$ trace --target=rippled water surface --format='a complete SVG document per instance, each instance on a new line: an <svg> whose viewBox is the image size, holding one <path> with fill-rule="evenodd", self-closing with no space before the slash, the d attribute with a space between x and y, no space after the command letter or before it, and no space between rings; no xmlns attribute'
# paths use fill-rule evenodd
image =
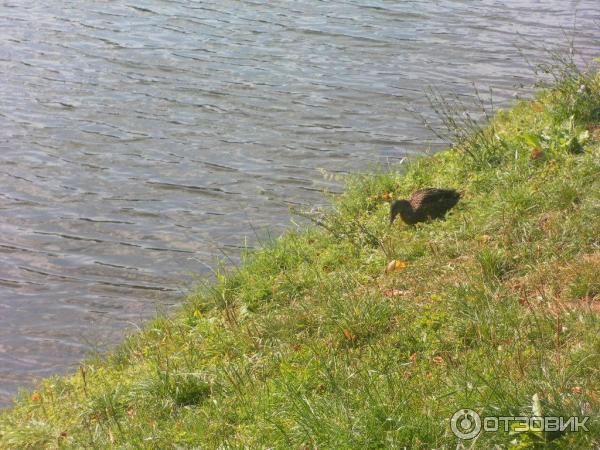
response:
<svg viewBox="0 0 600 450"><path fill-rule="evenodd" d="M20 0L0 4L0 403L6 405L17 387L35 378L65 371L88 352L118 341L124 330L177 302L193 274L203 274L223 252L235 258L246 236L251 243L257 235L278 234L290 223L289 205L313 205L322 201L319 190L338 188L322 178L318 170L355 171L428 149L431 137L405 108L428 109L422 90L430 85L444 92L472 93L473 80L483 90L492 85L497 102L508 100L518 85L530 86L531 74L517 46L535 63L546 57L539 47L566 42L576 16L575 42L585 56L597 51L600 5L597 0L415 1L157 1L80 1Z"/></svg>

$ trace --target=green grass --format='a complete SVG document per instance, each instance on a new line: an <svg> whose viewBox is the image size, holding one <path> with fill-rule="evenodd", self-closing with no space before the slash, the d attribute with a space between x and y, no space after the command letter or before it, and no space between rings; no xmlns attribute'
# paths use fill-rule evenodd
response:
<svg viewBox="0 0 600 450"><path fill-rule="evenodd" d="M454 148L388 171L348 177L346 191L334 199L333 206L315 226L291 231L257 250L243 255L240 267L219 269L216 280L191 295L176 316L156 319L110 354L81 363L78 373L44 380L33 392L22 392L13 407L0 415L0 447L14 449L69 448L103 449L232 448L325 449L368 448L455 449L459 441L450 430L450 417L460 408L471 408L483 416L530 416L537 412L549 416L589 416L588 432L543 434L534 430L518 433L482 433L476 440L464 442L464 448L585 449L600 446L600 76L569 71L551 88L507 111L499 111L485 127L459 134ZM464 191L464 198L445 220L408 227L398 221L391 228L388 223L389 204L381 199L387 191L398 199L423 186L451 187ZM409 264L403 270L385 273L386 264L395 259Z"/></svg>

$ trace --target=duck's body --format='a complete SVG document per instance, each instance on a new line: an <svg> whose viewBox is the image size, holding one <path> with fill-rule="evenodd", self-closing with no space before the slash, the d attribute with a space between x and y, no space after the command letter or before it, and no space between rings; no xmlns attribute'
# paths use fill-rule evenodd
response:
<svg viewBox="0 0 600 450"><path fill-rule="evenodd" d="M451 189L426 188L414 192L408 200L398 200L392 203L390 213L390 223L392 223L397 215L400 215L403 221L409 225L413 225L417 223L444 217L447 211L456 205L462 195L459 192Z"/></svg>

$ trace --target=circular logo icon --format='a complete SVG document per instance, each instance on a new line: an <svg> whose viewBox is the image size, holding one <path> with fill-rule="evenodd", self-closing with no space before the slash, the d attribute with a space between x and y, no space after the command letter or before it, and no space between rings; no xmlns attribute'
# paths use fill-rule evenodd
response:
<svg viewBox="0 0 600 450"><path fill-rule="evenodd" d="M481 430L481 419L478 413L470 409L460 409L451 417L451 430L459 439L469 440L478 436Z"/></svg>

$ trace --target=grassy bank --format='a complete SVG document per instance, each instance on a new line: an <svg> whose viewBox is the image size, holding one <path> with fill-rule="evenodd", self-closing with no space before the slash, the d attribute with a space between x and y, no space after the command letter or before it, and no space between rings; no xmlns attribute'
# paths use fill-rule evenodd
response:
<svg viewBox="0 0 600 450"><path fill-rule="evenodd" d="M565 70L554 87L495 116L483 130L448 110L445 118L458 139L453 149L413 161L391 171L351 177L331 210L314 227L290 232L244 257L241 267L217 273L218 281L190 296L178 316L155 320L104 359L85 361L72 376L47 379L34 392L22 393L14 407L0 415L0 448L296 448L367 448L454 449L459 442L450 429L450 418L460 408L471 408L482 416L589 416L586 432L543 433L538 431L481 433L477 439L464 442L465 448L544 448L579 449L600 446L600 76ZM403 197L424 186L451 187L465 192L462 200L445 220L409 227L399 223L388 226L389 197ZM386 271L391 260L399 261Z"/></svg>

